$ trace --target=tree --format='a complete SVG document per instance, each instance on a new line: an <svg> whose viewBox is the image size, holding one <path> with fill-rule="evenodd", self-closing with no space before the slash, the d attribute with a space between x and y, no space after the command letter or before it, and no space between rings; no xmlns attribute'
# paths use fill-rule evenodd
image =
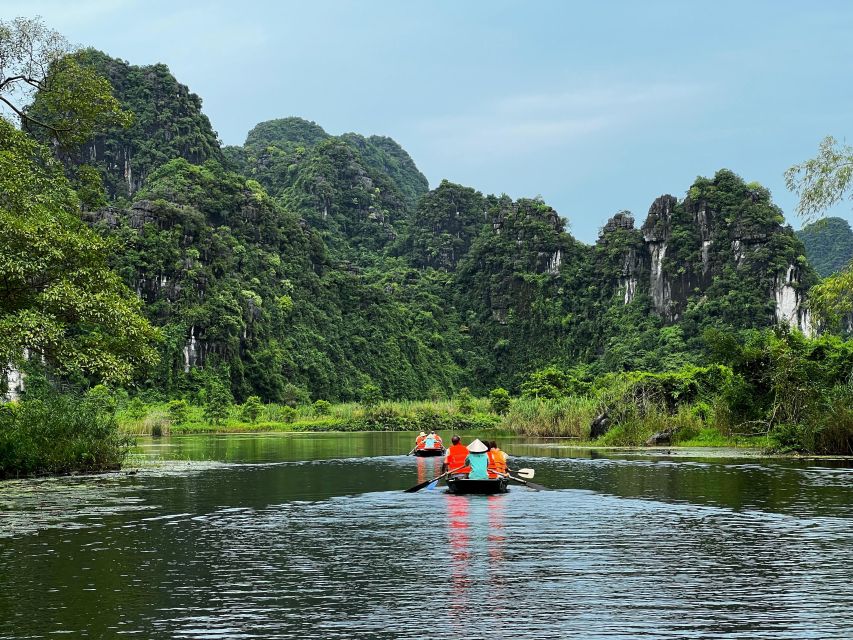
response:
<svg viewBox="0 0 853 640"><path fill-rule="evenodd" d="M499 415L505 415L509 411L511 403L509 392L505 389L499 387L492 390L489 397L490 403L490 411Z"/></svg>
<svg viewBox="0 0 853 640"><path fill-rule="evenodd" d="M233 399L230 391L224 382L217 377L211 376L205 389L205 396L204 417L212 424L216 425L228 418L230 411Z"/></svg>
<svg viewBox="0 0 853 640"><path fill-rule="evenodd" d="M253 395L247 398L241 409L241 415L243 419L252 423L256 423L263 409L263 405L259 396Z"/></svg>
<svg viewBox="0 0 853 640"><path fill-rule="evenodd" d="M189 411L189 406L185 399L179 399L169 401L167 408L170 422L174 425L178 425L187 422Z"/></svg>
<svg viewBox="0 0 853 640"><path fill-rule="evenodd" d="M140 314L141 303L110 268L107 260L114 246L87 227L78 217L79 200L48 149L0 119L0 299L0 362L19 361L25 352L41 356L62 373L78 372L98 377L107 382L128 382L134 374L157 361L155 346L160 334Z"/></svg>
<svg viewBox="0 0 853 640"><path fill-rule="evenodd" d="M363 385L361 392L361 403L366 408L371 408L377 406L382 400L381 391L377 385L370 383Z"/></svg>
<svg viewBox="0 0 853 640"><path fill-rule="evenodd" d="M853 147L839 144L832 136L827 136L820 144L817 156L802 163L790 167L785 173L786 186L800 197L796 210L805 219L810 221L823 216L825 210L843 200L851 198L851 183L853 179Z"/></svg>
<svg viewBox="0 0 853 640"><path fill-rule="evenodd" d="M846 199L853 197L853 147L839 144L832 136L827 136L821 143L816 157L788 169L785 174L787 187L799 196L797 211L805 220L812 221L823 216L828 208ZM853 262L845 268L813 287L810 292L810 307L815 318L827 326L838 326L842 318L853 311Z"/></svg>
<svg viewBox="0 0 853 640"><path fill-rule="evenodd" d="M468 387L462 387L456 395L456 402L459 413L466 415L471 415L474 411L473 397Z"/></svg>
<svg viewBox="0 0 853 640"><path fill-rule="evenodd" d="M15 114L24 130L45 132L59 145L65 147L81 144L90 138L94 131L109 126L128 126L132 120L132 114L123 110L113 95L110 82L90 68L80 65L65 38L57 32L46 27L40 19L17 18L11 21L0 21L0 101L5 107L7 115ZM25 105L36 91L40 95L40 104L36 110Z"/></svg>

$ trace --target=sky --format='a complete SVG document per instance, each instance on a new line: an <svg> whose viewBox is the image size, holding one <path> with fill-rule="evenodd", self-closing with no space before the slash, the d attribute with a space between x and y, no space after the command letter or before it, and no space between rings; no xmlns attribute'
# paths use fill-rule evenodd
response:
<svg viewBox="0 0 853 640"><path fill-rule="evenodd" d="M815 155L820 139L829 134L846 141L853 137L853 3L844 1L644 2L347 0L204 2L189 0L0 0L0 19L37 15L75 44L91 46L138 65L161 62L203 99L204 109L224 144L242 144L253 125L272 118L299 116L316 122L334 135L350 131L391 136L405 148L434 187L444 178L490 193L506 193L515 198L540 196L566 219L571 232L586 243L594 241L607 218L619 210L631 210L641 225L653 199L667 192L682 198L694 179L725 167L770 189L792 226L802 226L794 211L796 197L784 188L784 169ZM853 220L849 202L830 212Z"/></svg>

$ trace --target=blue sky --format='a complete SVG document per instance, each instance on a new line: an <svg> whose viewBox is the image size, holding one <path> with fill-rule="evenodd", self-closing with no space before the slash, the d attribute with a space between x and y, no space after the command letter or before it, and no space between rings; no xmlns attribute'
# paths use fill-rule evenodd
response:
<svg viewBox="0 0 853 640"><path fill-rule="evenodd" d="M794 227L801 226L793 211L796 198L785 190L782 174L789 165L812 156L827 133L849 141L853 111L853 2L583 2L427 1L196 2L184 0L0 0L2 17L39 15L73 42L97 48L135 64L166 63L178 79L202 97L205 111L225 144L241 144L252 125L267 119L295 115L316 121L331 133L389 134L407 149L434 187L443 177L491 193L542 197L565 217L576 237L591 243L607 217L628 208L642 221L653 199L664 192L682 197L694 178L725 167L768 187ZM834 212L853 220L849 204Z"/></svg>

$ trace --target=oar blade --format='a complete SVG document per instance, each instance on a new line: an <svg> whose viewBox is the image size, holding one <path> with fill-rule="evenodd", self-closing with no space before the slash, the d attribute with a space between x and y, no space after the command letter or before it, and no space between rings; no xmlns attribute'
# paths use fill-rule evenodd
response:
<svg viewBox="0 0 853 640"><path fill-rule="evenodd" d="M524 469L520 469L516 472L519 477L526 479L532 479L535 475L535 470L527 468L522 468Z"/></svg>
<svg viewBox="0 0 853 640"><path fill-rule="evenodd" d="M412 493L417 492L429 485L434 480L429 480L424 482L407 489L403 491L407 493Z"/></svg>

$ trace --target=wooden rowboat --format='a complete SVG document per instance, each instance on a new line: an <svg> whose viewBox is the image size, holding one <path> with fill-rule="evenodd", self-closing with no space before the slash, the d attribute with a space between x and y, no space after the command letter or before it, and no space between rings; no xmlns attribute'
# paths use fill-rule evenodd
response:
<svg viewBox="0 0 853 640"><path fill-rule="evenodd" d="M414 455L420 457L426 457L439 456L445 454L445 450L442 446L437 448L433 448L415 449Z"/></svg>
<svg viewBox="0 0 853 640"><path fill-rule="evenodd" d="M447 478L447 486L450 493L461 495L479 494L480 495L490 495L507 492L508 479L504 478L473 480L465 478Z"/></svg>

